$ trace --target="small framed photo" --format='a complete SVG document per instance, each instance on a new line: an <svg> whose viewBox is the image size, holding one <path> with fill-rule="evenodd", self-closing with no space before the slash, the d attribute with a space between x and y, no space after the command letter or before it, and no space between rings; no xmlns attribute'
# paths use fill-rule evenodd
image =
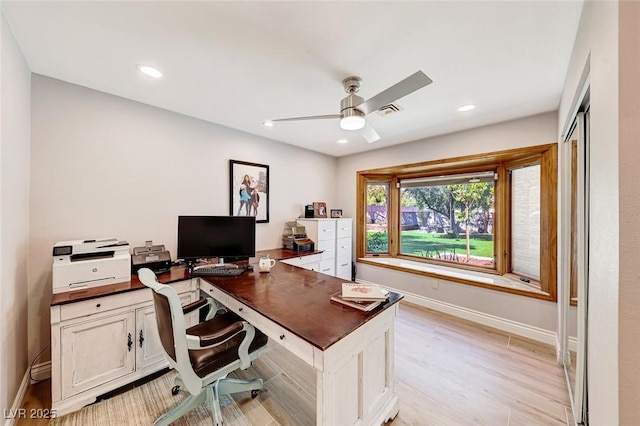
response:
<svg viewBox="0 0 640 426"><path fill-rule="evenodd" d="M326 203L322 202L315 202L313 203L314 211L314 218L327 218L327 214Z"/></svg>
<svg viewBox="0 0 640 426"><path fill-rule="evenodd" d="M343 213L342 210L343 209L331 209L330 212L330 217L333 218L341 218Z"/></svg>

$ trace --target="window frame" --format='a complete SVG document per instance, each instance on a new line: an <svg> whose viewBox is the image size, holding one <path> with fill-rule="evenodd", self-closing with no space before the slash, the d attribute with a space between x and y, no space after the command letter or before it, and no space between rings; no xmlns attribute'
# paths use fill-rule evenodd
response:
<svg viewBox="0 0 640 426"><path fill-rule="evenodd" d="M357 172L356 256L359 262L447 280L556 302L557 293L557 143L535 146L425 162L394 166ZM401 179L432 177L442 175L483 172L490 170L498 174L494 190L494 268L461 264L400 253L400 192L399 183ZM540 207L540 281L531 280L532 291L485 283L471 278L454 278L433 272L422 271L367 261L372 258L395 258L496 275L522 283L520 275L513 274L511 270L511 221L510 212L512 187L509 170L533 164L540 164ZM388 253L366 253L366 227L367 185L368 181L389 182Z"/></svg>

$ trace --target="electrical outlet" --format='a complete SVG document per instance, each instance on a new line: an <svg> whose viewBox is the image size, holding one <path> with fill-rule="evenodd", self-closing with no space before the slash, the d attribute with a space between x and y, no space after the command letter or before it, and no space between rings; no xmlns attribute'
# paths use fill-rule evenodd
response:
<svg viewBox="0 0 640 426"><path fill-rule="evenodd" d="M439 280L435 279L433 281L432 287L434 290L438 290L439 288Z"/></svg>

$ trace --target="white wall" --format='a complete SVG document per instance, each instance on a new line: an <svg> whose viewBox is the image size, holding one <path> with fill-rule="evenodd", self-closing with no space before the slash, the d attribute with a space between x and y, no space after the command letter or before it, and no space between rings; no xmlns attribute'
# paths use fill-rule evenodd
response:
<svg viewBox="0 0 640 426"><path fill-rule="evenodd" d="M27 323L28 319L27 296L27 277L29 205L28 201L29 193L30 85L31 73L13 36L3 14L0 19L1 33L1 100L0 187L0 304L1 308L0 333L0 408L5 409L11 408L28 365L27 352Z"/></svg>
<svg viewBox="0 0 640 426"><path fill-rule="evenodd" d="M30 354L36 353L49 342L49 318L48 307L51 290L51 251L54 243L61 240L112 237L127 241L133 246L143 245L146 239L165 245L175 259L177 216L182 214L229 215L229 159L270 165L270 223L257 225L257 250L280 247L284 222L298 217L303 211L303 206L314 201L326 201L329 206L334 204L336 162L334 158L255 136L203 121L34 74L32 106L31 233L29 294L35 302L30 306L29 345Z"/></svg>
<svg viewBox="0 0 640 426"><path fill-rule="evenodd" d="M557 118L555 113L551 112L535 116L496 124L466 131L423 140L338 159L338 180L341 184L337 204L343 208L345 215L355 217L356 203L356 172L362 170L462 156L556 142ZM358 264L358 278L388 286L422 296L551 331L556 332L556 303L440 280L439 290L432 289L432 280L429 278L368 265Z"/></svg>
<svg viewBox="0 0 640 426"><path fill-rule="evenodd" d="M588 374L590 424L597 426L621 424L618 409L619 397L618 386L619 376L627 374L637 380L637 358L634 371L624 371L618 369L618 344L625 337L619 334L618 321L623 313L619 311L619 256L632 256L637 265L637 252L633 251L624 253L620 251L619 224L620 209L619 205L618 108L618 62L619 2L586 1L568 71L559 111L559 134L563 129L565 120L571 113L571 106L578 90L580 77L586 64L590 61L590 94L591 98L590 147L590 242L588 324ZM637 199L637 185L634 192ZM637 25L634 29L637 35Z"/></svg>

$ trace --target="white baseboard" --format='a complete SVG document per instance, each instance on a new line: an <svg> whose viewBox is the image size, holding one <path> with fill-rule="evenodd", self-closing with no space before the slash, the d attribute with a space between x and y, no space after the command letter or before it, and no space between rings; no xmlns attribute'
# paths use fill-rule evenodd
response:
<svg viewBox="0 0 640 426"><path fill-rule="evenodd" d="M577 338L575 337L569 336L568 339L568 347L570 351L576 352L577 350Z"/></svg>
<svg viewBox="0 0 640 426"><path fill-rule="evenodd" d="M468 320L500 330L523 337L556 347L557 343L557 334L554 332L492 315L429 298L399 290L386 286L380 286L391 291L398 292L405 296L404 300L411 303L437 311ZM370 283L368 281L356 279L357 282L366 283Z"/></svg>
<svg viewBox="0 0 640 426"><path fill-rule="evenodd" d="M29 384L37 383L35 382L48 379L51 377L51 361L47 361L47 362L35 365L31 370L31 376L33 376L36 381L32 381L29 373L29 367L26 371L11 408L12 409L3 411L3 416L5 420L4 426L13 426L18 418L26 418L27 413L19 411L22 406L25 394Z"/></svg>
<svg viewBox="0 0 640 426"><path fill-rule="evenodd" d="M30 383L35 383L43 380L50 379L51 375L51 361L46 361L48 362L41 363L33 366L31 376L36 380Z"/></svg>
<svg viewBox="0 0 640 426"><path fill-rule="evenodd" d="M25 373L22 381L15 398L12 406L10 410L3 411L4 422L4 426L12 426L17 423L17 419L21 417L20 409L29 383L29 369ZM24 418L24 414L22 417Z"/></svg>

